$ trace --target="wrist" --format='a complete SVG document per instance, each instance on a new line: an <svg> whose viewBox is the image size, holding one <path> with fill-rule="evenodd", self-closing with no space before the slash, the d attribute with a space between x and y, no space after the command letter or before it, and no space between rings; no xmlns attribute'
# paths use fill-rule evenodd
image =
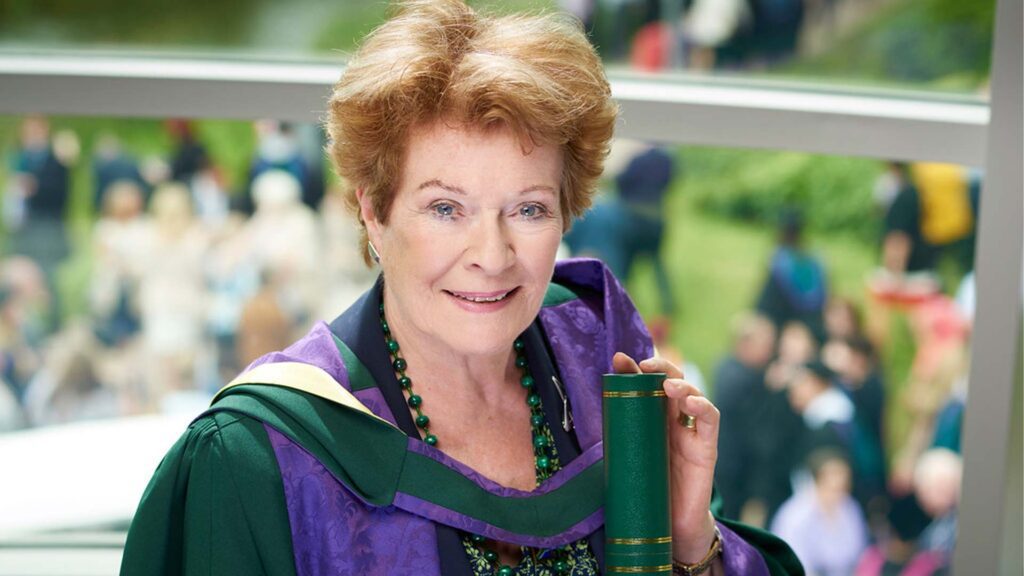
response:
<svg viewBox="0 0 1024 576"><path fill-rule="evenodd" d="M698 576L707 572L722 553L722 541L720 531L715 524L711 545L704 555L699 561L692 563L686 563L674 560L672 564L672 572L673 576Z"/></svg>
<svg viewBox="0 0 1024 576"><path fill-rule="evenodd" d="M717 532L716 521L709 510L703 521L697 525L691 524L685 527L679 527L673 531L673 560L681 563L690 564L698 563L706 555L713 545Z"/></svg>

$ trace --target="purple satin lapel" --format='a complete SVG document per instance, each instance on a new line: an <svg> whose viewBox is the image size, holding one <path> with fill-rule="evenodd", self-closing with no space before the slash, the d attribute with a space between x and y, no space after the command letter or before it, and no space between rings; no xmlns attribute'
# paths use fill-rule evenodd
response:
<svg viewBox="0 0 1024 576"><path fill-rule="evenodd" d="M611 371L611 359L615 352L624 352L638 361L653 356L653 346L645 325L623 288L602 263L591 259L571 259L557 263L553 281L588 288L596 294L595 298L582 297L556 306L542 308L539 316L554 353L556 363L566 386L572 407L578 442L584 450L600 441L602 433L601 404L601 375Z"/></svg>

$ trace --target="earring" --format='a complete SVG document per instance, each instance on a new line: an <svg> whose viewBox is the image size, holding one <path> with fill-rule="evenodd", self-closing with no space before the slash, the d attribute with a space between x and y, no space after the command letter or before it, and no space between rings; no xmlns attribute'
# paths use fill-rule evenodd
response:
<svg viewBox="0 0 1024 576"><path fill-rule="evenodd" d="M371 256L375 263L379 264L381 259L380 254L372 243L369 239L367 242L368 249Z"/></svg>

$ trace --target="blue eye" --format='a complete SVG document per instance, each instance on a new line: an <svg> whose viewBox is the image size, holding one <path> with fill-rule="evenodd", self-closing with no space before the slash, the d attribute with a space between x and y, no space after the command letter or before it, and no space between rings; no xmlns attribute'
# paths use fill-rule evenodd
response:
<svg viewBox="0 0 1024 576"><path fill-rule="evenodd" d="M445 203L439 203L431 207L435 215L439 216L443 218L452 218L455 214L455 208L453 205Z"/></svg>
<svg viewBox="0 0 1024 576"><path fill-rule="evenodd" d="M531 219L540 217L546 214L547 212L546 208L538 204L525 204L519 208L519 215L525 218Z"/></svg>

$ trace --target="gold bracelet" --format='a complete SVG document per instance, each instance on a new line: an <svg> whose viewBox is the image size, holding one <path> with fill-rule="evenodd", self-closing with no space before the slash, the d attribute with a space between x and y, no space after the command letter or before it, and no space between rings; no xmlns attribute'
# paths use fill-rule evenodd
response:
<svg viewBox="0 0 1024 576"><path fill-rule="evenodd" d="M699 562L695 564L686 564L673 560L672 567L673 576L697 576L704 573L709 569L713 562L722 552L722 542L720 530L715 524L713 541L709 550L705 557Z"/></svg>

